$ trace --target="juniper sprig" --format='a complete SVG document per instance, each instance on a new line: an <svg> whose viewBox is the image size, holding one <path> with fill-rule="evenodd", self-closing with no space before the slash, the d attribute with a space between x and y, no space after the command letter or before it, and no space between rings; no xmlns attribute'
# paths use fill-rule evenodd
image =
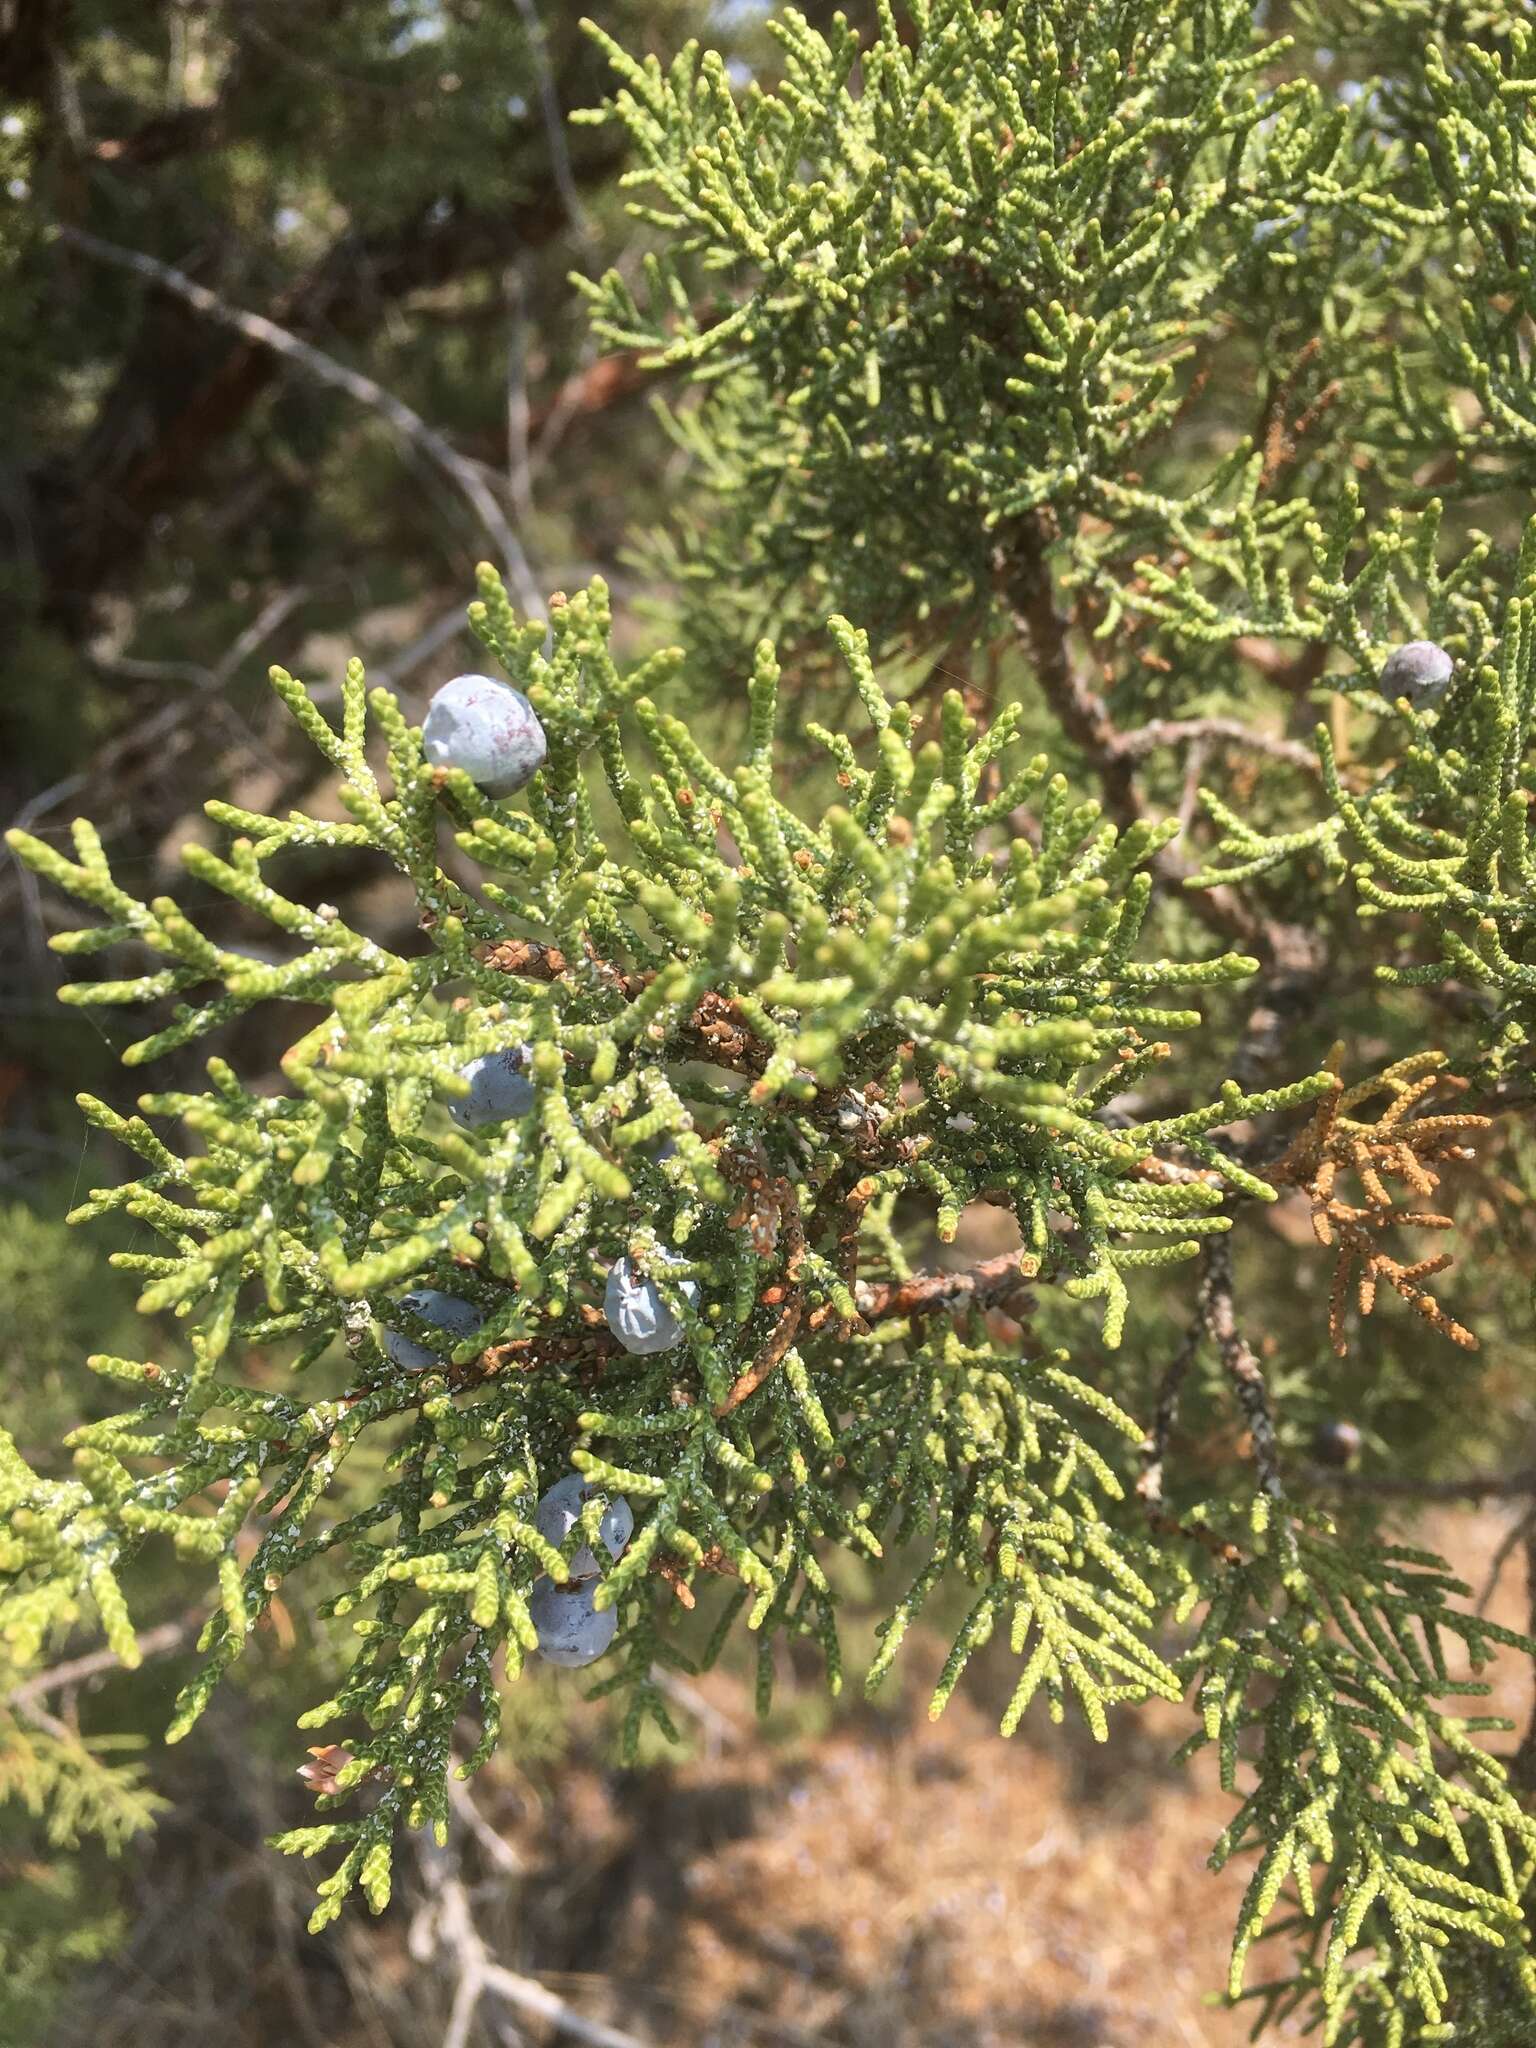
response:
<svg viewBox="0 0 1536 2048"><path fill-rule="evenodd" d="M1132 1273L1185 1258L1230 1221L1213 1181L1150 1175L1159 1148L1192 1148L1220 1174L1219 1127L1332 1089L1330 1075L1113 1130L1099 1116L1105 1086L1199 1016L1168 997L1250 972L1245 958L1136 959L1157 827L1118 833L1035 758L983 799L981 772L1013 744L1008 718L979 734L951 699L941 743L914 746L908 715L881 696L860 633L835 625L877 741L870 769L828 737L847 802L812 824L773 794L773 650L757 651L746 756L727 773L645 694L674 656L622 675L609 658L602 586L552 609L553 642L514 622L488 570L473 620L535 706L550 748L525 812L484 796L459 769L432 766L394 699L349 670L339 734L282 671L273 684L339 769L349 826L209 809L238 833L227 857L189 847L189 870L289 937L291 958L265 965L223 947L169 899L134 900L84 824L74 859L17 834L20 855L99 914L59 946L71 958L133 941L163 965L144 975L69 983L69 1001L173 1007L124 1057L135 1066L260 1001L327 1005L284 1056L285 1094L259 1098L215 1057L207 1093L145 1096L131 1118L87 1097L86 1114L140 1153L145 1173L80 1205L151 1225L165 1249L119 1256L147 1279L140 1306L189 1326L189 1370L105 1357L96 1368L133 1386L135 1408L75 1433L79 1481L36 1519L15 1599L38 1571L74 1577L127 1648L117 1575L136 1543L159 1532L216 1567L222 1600L175 1724L184 1733L287 1574L324 1557L353 1563L338 1613L375 1604L355 1670L327 1711L376 1725L354 1755L395 1787L357 1836L376 1875L393 1805L434 1812L454 1716L471 1702L494 1730L493 1650L533 1647L532 1580L569 1572L531 1510L570 1465L646 1511L597 1602L626 1616L623 1673L643 1712L661 1712L648 1670L671 1651L648 1571L660 1559L738 1579L753 1627L811 1632L839 1670L834 1597L816 1548L831 1540L872 1556L936 1492L933 1565L899 1606L879 1668L945 1562L975 1576L979 1599L942 1690L1005 1606L1014 1608L1026 1683L1073 1690L1097 1728L1114 1699L1177 1689L1149 1639L1156 1560L1138 1535L1108 1535L1103 1515L1122 1490L1098 1439L1139 1433L1113 1400L1050 1358L999 1352L974 1318L1036 1277L1101 1304L1105 1341L1118 1342ZM1019 1216L1028 1249L966 1294L924 1296L863 1221L915 1195L949 1239L967 1201L1004 1200ZM406 958L292 895L306 848L337 831L396 865L418 892L424 949ZM337 1470L369 1429L393 1432L400 1475L359 1515L326 1521ZM479 1061L527 1046L525 1113L454 1127ZM293 1391L244 1385L239 1360L253 1342L292 1350ZM437 864L437 823L446 815L478 887ZM1030 791L1038 795L1038 844L998 828ZM176 1117L204 1149L180 1158L145 1119ZM621 740L631 713L657 765L643 782ZM586 764L599 766L617 819L602 826ZM237 1540L253 1517L261 1541L242 1565ZM1269 1192L1233 1162L1228 1185Z"/></svg>
<svg viewBox="0 0 1536 2048"><path fill-rule="evenodd" d="M1332 1071L1135 1120L1104 1109L1200 1013L1173 1001L1252 973L1246 957L1140 958L1151 864L1169 828L1107 824L1037 757L1018 764L1014 715L980 731L952 692L933 742L880 690L862 633L832 622L868 718L869 752L824 736L844 803L809 819L775 793L775 654L756 650L741 758L717 767L648 692L678 666L674 652L618 668L601 584L522 626L487 568L471 621L534 708L549 750L518 809L429 758L394 698L348 668L338 732L283 670L272 683L338 772L347 825L208 807L236 835L226 856L189 846L188 871L284 935L288 958L253 964L167 898L135 899L83 823L71 859L18 832L20 857L97 913L58 947L70 959L131 945L160 963L151 972L68 984L69 1001L161 1008L128 1064L186 1044L257 1002L323 1006L282 1058L284 1093L258 1096L217 1056L204 1093L146 1094L132 1117L86 1096L85 1114L137 1152L146 1171L80 1205L150 1226L163 1249L116 1256L146 1280L139 1307L185 1325L189 1367L97 1356L134 1405L74 1431L75 1480L45 1485L7 1448L7 1628L45 1630L60 1599L93 1601L112 1642L133 1655L120 1577L141 1544L164 1537L216 1579L218 1599L169 1732L185 1736L276 1593L302 1572L360 1640L350 1670L302 1725L344 1731L349 1758L289 1850L341 1853L315 1917L323 1925L355 1883L382 1905L395 1826L445 1820L445 1771L483 1764L498 1737L498 1658L586 1664L611 1649L631 1750L646 1716L669 1728L654 1667L699 1661L680 1631L711 1581L724 1579L708 1661L735 1620L756 1633L765 1705L778 1632L818 1643L835 1689L843 1663L830 1549L876 1559L915 1543L923 1563L893 1602L867 1682L878 1684L937 1584L967 1582L970 1603L933 1697L938 1712L982 1643L1005 1634L1020 1665L1004 1732L1042 1695L1055 1715L1072 1703L1101 1740L1117 1704L1180 1695L1197 1668L1207 1731L1234 1768L1238 1732L1264 1725L1293 1784L1298 1728L1318 1745L1311 1802L1251 1798L1228 1846L1261 1836L1265 1894L1339 1840L1354 1858L1324 1889L1337 1926L1355 1926L1383 1818L1353 1777L1327 1792L1357 1706L1449 1739L1431 1699L1451 1682L1408 1630L1460 1632L1480 1658L1500 1633L1447 1605L1443 1576L1388 1576L1368 1595L1356 1564L1290 1508L1272 1468L1212 1547L1158 1539L1128 1482L1144 1431L1108 1387L1029 1334L1031 1289L1097 1304L1102 1343L1119 1344L1135 1275L1215 1250L1238 1204L1274 1195L1215 1135L1237 1122L1340 1099ZM301 898L305 850L337 833L406 876L419 903L420 950L401 954ZM1536 1839L1486 1759L1457 1784L1420 1751L1416 1777L1372 1779L1428 1833L1480 1814L1502 1842ZM917 1203L942 1242L978 1200L1013 1210L1024 1248L962 1273L917 1272L891 1230L895 1205ZM498 1117L454 1118L491 1059L514 1048L529 1090ZM1438 1874L1414 1924L1454 1909L1504 1939L1508 1903ZM338 1489L345 1463L373 1438L389 1447L383 1482L361 1504ZM1430 2014L1437 1980L1418 1943L1404 1961L1408 1990ZM1277 1679L1307 1705L1282 1721L1257 1699ZM1176 1656L1167 1632L1201 1605L1207 1618ZM255 1345L289 1360L278 1381L245 1363ZM153 1129L173 1118L201 1149L175 1153ZM456 1761L455 1726L469 1716L481 1740ZM1339 1617L1356 1664L1318 1634ZM550 1512L579 1474L580 1513ZM1260 1434L1264 1393L1237 1390Z"/></svg>
<svg viewBox="0 0 1536 2048"><path fill-rule="evenodd" d="M1437 1557L1388 1542L1342 1486L1367 1436L1344 1415L1318 1441L1341 1500L1328 1512L1282 1469L1287 1423L1237 1310L1233 1228L1294 1189L1339 1260L1329 1319L1339 1353L1369 1308L1476 1342L1424 1286L1446 1261L1385 1251L1386 1227L1445 1229L1436 1181L1494 1109L1529 1101L1536 902L1530 835L1536 528L1520 498L1531 478L1535 42L1519 10L1492 4L1454 36L1416 4L1295 11L1313 46L1269 38L1244 0L1157 0L1127 8L880 0L875 34L775 17L783 76L740 89L714 54L614 60L634 211L654 242L640 271L585 283L596 334L671 380L663 416L693 479L684 518L643 548L686 642L622 666L603 582L521 620L488 567L470 621L505 678L458 677L417 726L352 663L336 727L284 669L271 682L334 780L339 816L206 806L228 843L184 849L192 904L132 894L83 820L72 853L13 832L18 857L92 913L50 943L80 970L63 1000L140 1014L131 1068L213 1038L206 1085L81 1106L142 1165L75 1212L132 1224L141 1309L182 1333L173 1359L93 1357L130 1405L72 1432L73 1476L38 1475L0 1434L0 1633L21 1657L92 1609L125 1662L138 1654L122 1586L139 1550L166 1540L210 1582L213 1602L170 1733L182 1738L287 1589L356 1640L332 1697L315 1704L317 1819L280 1845L329 1858L316 1926L356 1888L383 1907L397 1826L446 1825L448 1770L477 1770L497 1746L502 1689L531 1654L603 1672L632 1758L648 1721L671 1733L659 1669L700 1669L745 1635L766 1710L784 1635L844 1679L840 1552L879 1568L878 1686L919 1618L960 1600L933 1712L984 1649L1017 1665L1002 1728L1071 1711L1105 1741L1117 1707L1188 1699L1237 1809L1212 1859L1253 1858L1227 1990L1268 2019L1303 2011L1330 2045L1534 2038L1536 1826L1470 1698L1498 1648L1536 1648L1480 1614ZM392 946L307 886L312 853L338 847L390 874L416 910L411 942ZM276 1091L217 1050L232 1022L300 1006ZM978 1204L1009 1212L1020 1247L955 1271L938 1257ZM1195 1312L1172 1358L1137 1358L1133 1315L1170 1302L1187 1268ZM1455 1057L1375 1034L1418 996L1456 1017ZM1226 1404L1233 1454L1190 1462L1176 1430L1198 1391ZM1208 775L1201 872L1172 851L1213 749L1275 770ZM1290 1973L1247 1987L1249 1950L1267 1932L1290 1940ZM1286 1020L1336 1033L1351 1043L1315 1071ZM260 956L227 940L219 898L268 937ZM1286 1340L1328 1363L1300 1310Z"/></svg>

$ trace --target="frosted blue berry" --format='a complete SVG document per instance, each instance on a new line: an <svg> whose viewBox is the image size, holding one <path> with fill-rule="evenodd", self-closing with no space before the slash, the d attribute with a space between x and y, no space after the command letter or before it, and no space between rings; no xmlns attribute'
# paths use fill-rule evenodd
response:
<svg viewBox="0 0 1536 2048"><path fill-rule="evenodd" d="M1438 704L1449 690L1455 664L1447 651L1434 642L1418 639L1393 650L1384 664L1379 681L1381 692L1391 702L1405 696L1415 709L1422 710Z"/></svg>
<svg viewBox="0 0 1536 2048"><path fill-rule="evenodd" d="M486 676L471 674L454 678L434 693L423 728L423 748L427 761L434 766L461 768L486 795L506 797L526 785L545 760L547 749L546 733L526 697L511 687Z"/></svg>
<svg viewBox="0 0 1536 2048"><path fill-rule="evenodd" d="M1313 1454L1324 1465L1346 1468L1352 1467L1358 1460L1363 1444L1362 1432L1356 1424L1346 1419L1330 1419L1319 1424L1312 1439Z"/></svg>
<svg viewBox="0 0 1536 2048"><path fill-rule="evenodd" d="M480 1326L484 1318L481 1310L468 1302L435 1289L416 1289L400 1298L400 1306L445 1333L444 1351ZM380 1343L385 1354L394 1364L408 1370L423 1370L443 1363L440 1353L421 1344L401 1331L381 1323Z"/></svg>
<svg viewBox="0 0 1536 2048"><path fill-rule="evenodd" d="M473 1128L523 1117L531 1111L536 1100L535 1086L526 1071L530 1050L525 1046L513 1046L482 1055L460 1070L461 1077L469 1083L469 1094L450 1100L451 1114L462 1127Z"/></svg>
<svg viewBox="0 0 1536 2048"><path fill-rule="evenodd" d="M601 1495L604 1490L577 1472L571 1472L544 1493L535 1510L535 1526L546 1539L557 1546L564 1544L588 1500ZM599 1522L599 1540L615 1560L622 1554L634 1529L634 1515L626 1499L619 1495L611 1499ZM597 1576L599 1565L591 1546L583 1545L576 1553L569 1566L573 1580Z"/></svg>
<svg viewBox="0 0 1536 2048"><path fill-rule="evenodd" d="M1251 244L1256 247L1261 247L1278 237L1284 236L1293 248L1303 247L1307 239L1307 223L1290 215L1260 221L1252 227L1250 236Z"/></svg>
<svg viewBox="0 0 1536 2048"><path fill-rule="evenodd" d="M608 1325L628 1353L646 1356L659 1354L675 1348L682 1341L683 1325L662 1298L653 1280L641 1276L627 1257L617 1261L609 1271L603 1304ZM696 1281L682 1280L677 1290L692 1306L698 1306L699 1290ZM663 1252L651 1255L672 1263L678 1263L674 1256Z"/></svg>
<svg viewBox="0 0 1536 2048"><path fill-rule="evenodd" d="M548 1661L569 1668L578 1668L594 1662L608 1650L617 1631L618 1615L613 1607L599 1611L592 1605L598 1580L588 1579L574 1585L560 1586L544 1575L535 1581L529 1600L530 1615L538 1637L538 1652Z"/></svg>

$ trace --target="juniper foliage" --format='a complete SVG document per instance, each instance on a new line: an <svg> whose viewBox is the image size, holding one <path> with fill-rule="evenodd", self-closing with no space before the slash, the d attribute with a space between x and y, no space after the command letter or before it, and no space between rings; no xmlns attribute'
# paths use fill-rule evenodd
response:
<svg viewBox="0 0 1536 2048"><path fill-rule="evenodd" d="M73 855L19 833L19 855L96 915L52 943L84 969L67 1002L159 1007L124 1059L140 1066L275 1003L307 1012L271 1095L213 1056L206 1088L82 1106L144 1163L78 1212L150 1226L163 1248L114 1256L186 1330L190 1366L96 1356L132 1405L75 1430L67 1482L4 1450L6 1635L35 1651L89 1602L125 1662L137 1654L121 1581L141 1545L166 1538L216 1584L217 1599L170 1733L184 1736L291 1578L358 1638L351 1669L305 1720L348 1744L318 1819L281 1846L331 1858L316 1925L356 1887L381 1909L398 1825L446 1824L446 1771L482 1765L497 1743L500 1683L538 1643L529 1599L591 1553L630 1755L648 1721L670 1730L657 1667L702 1668L737 1628L755 1637L764 1707L779 1636L809 1639L842 1683L837 1553L917 1564L890 1592L871 1685L941 1585L967 1592L933 1711L994 1636L1019 1663L1004 1733L1034 1707L1111 1739L1116 1707L1189 1698L1238 1808L1213 1857L1253 1856L1227 1990L1268 2018L1303 2009L1331 2043L1531 2038L1536 1828L1466 1699L1497 1646L1516 1645L1431 1553L1363 1535L1286 1486L1269 1388L1237 1318L1229 1235L1292 1183L1330 1214L1334 1142L1413 1179L1452 1133L1402 1130L1439 1055L1392 1063L1375 1080L1393 1104L1368 1142L1347 1115L1371 1088L1219 1028L1246 988L1258 1013L1287 930L1363 914L1366 960L1389 922L1417 951L1378 963L1405 992L1446 981L1493 993L1456 1050L1477 1073L1466 1129L1528 1076L1529 779L1536 537L1514 538L1505 494L1528 480L1532 44L1523 23L1494 9L1469 38L1442 41L1406 6L1373 24L1398 69L1343 99L1228 0L1096 9L952 1L858 37L779 16L785 79L738 95L717 59L614 60L655 249L638 293L612 275L591 289L596 331L686 383L669 416L698 481L697 522L648 554L680 589L686 646L621 663L602 583L521 622L486 567L471 624L543 724L548 758L516 801L431 763L397 699L348 668L339 730L284 670L272 684L337 776L343 819L207 805L230 844L184 850L191 884L272 927L282 959L237 950L168 896L139 901L83 821ZM1134 765L1157 749L1116 720L1177 711L1221 739L1256 645L1282 699L1332 692L1316 780L1299 745L1259 731L1292 778L1258 823L1214 786L1205 795L1222 843L1187 890ZM416 896L421 948L398 954L304 888L305 850L344 845L389 864ZM1203 1492L1163 1474L1183 1372L1206 1344L1252 1448ZM1025 682L984 723L961 691L903 693L876 662L1002 635ZM1198 1313L1153 1414L1128 1412L1131 1302L1188 1264ZM1264 416L1193 475L1181 448L1216 350L1269 380ZM621 1259L656 1289L683 1342L650 1356L624 1350L603 1320L605 1275ZM913 1264L978 1201L1013 1210L1024 1250L956 1273ZM456 1121L475 1061L524 1046L532 1106L497 1125ZM1436 638L1457 664L1448 696L1418 710L1375 689L1393 645ZM739 713L723 741L669 709L691 667ZM596 1490L560 1545L537 1527L539 1498L574 1467ZM1084 801L1033 742L1042 700L1101 796ZM456 1340L400 1303L416 1287L470 1301L480 1326ZM1267 1927L1292 1941L1291 1970L1246 1991L1248 1950ZM836 662L853 715L834 729L801 687ZM779 740L814 744L840 800L823 807ZM625 1498L636 1528L619 1558L596 1539L606 1504ZM386 1476L357 1504L347 1465L383 1443ZM1178 1041L1242 1073L1206 1095ZM150 970L96 979L96 954L147 947ZM407 1370L379 1345L387 1325L441 1360ZM1423 281L1422 340L1399 340L1403 294Z"/></svg>

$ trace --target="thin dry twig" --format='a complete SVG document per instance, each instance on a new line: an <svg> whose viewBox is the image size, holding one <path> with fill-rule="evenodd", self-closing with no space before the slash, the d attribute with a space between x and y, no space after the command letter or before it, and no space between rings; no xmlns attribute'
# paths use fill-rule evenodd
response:
<svg viewBox="0 0 1536 2048"><path fill-rule="evenodd" d="M1227 717L1211 716L1180 720L1153 720L1137 728L1118 733L1113 740L1114 751L1120 756L1135 759L1161 748L1204 742L1228 745L1264 754L1317 777L1322 772L1315 750L1297 741L1261 732Z"/></svg>
<svg viewBox="0 0 1536 2048"><path fill-rule="evenodd" d="M25 1711L49 1695L125 1667L115 1651L102 1648L42 1670L23 1681L0 1698L0 1706ZM136 1638L139 1661L172 1652L200 1629L205 1617L200 1609L142 1632Z"/></svg>
<svg viewBox="0 0 1536 2048"><path fill-rule="evenodd" d="M550 152L553 179L570 224L586 256L590 257L595 246L595 238L580 197L566 141L566 121L560 105L548 52L546 33L534 0L514 0L528 38L543 123Z"/></svg>
<svg viewBox="0 0 1536 2048"><path fill-rule="evenodd" d="M526 555L478 465L460 454L408 404L363 373L348 366L264 316L241 310L173 266L64 223L56 229L61 240L98 260L135 273L175 295L197 311L305 369L319 381L343 390L376 412L399 437L433 462L468 502L496 548L515 585L520 604L531 616L543 610L543 602Z"/></svg>
<svg viewBox="0 0 1536 2048"><path fill-rule="evenodd" d="M743 1201L731 1221L748 1226L764 1242L770 1229L775 1243L782 1237L785 1250L781 1276L764 1292L763 1301L780 1307L775 1326L749 1366L739 1376L715 1412L722 1417L741 1405L765 1382L790 1349L804 1313L805 1295L798 1278L806 1249L806 1233L792 1185L785 1179L767 1175L722 1156L721 1165L731 1164L743 1189Z"/></svg>
<svg viewBox="0 0 1536 2048"><path fill-rule="evenodd" d="M410 1948L417 1961L437 1960L453 1974L454 1993L440 2048L466 2048L480 2003L488 1996L503 2000L517 2010L545 2021L557 2031L592 2048L643 2048L636 2036L587 2017L544 1985L494 1961L478 1929L450 1836L450 1846L441 1849L432 1841L418 1839L417 1847L427 1898L410 1931Z"/></svg>

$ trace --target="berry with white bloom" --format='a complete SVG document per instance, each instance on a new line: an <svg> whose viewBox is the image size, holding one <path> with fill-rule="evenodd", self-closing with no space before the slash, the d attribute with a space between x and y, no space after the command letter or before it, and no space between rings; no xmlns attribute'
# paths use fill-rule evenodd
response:
<svg viewBox="0 0 1536 2048"><path fill-rule="evenodd" d="M547 1576L542 1576L534 1583L529 1600L529 1612L538 1637L538 1652L548 1661L571 1669L592 1663L608 1650L617 1631L618 1617L615 1609L596 1610L592 1601L598 1581L589 1579L573 1585L560 1586Z"/></svg>
<svg viewBox="0 0 1536 2048"><path fill-rule="evenodd" d="M1454 670L1453 658L1437 643L1418 639L1394 649L1383 666L1379 683L1382 694L1392 702L1404 696L1416 710L1431 708L1443 699L1449 689Z"/></svg>
<svg viewBox="0 0 1536 2048"><path fill-rule="evenodd" d="M519 1044L482 1055L460 1070L461 1077L469 1083L469 1093L450 1102L451 1114L463 1128L473 1128L523 1117L532 1110L536 1097L534 1085L526 1072L530 1049Z"/></svg>
<svg viewBox="0 0 1536 2048"><path fill-rule="evenodd" d="M653 1280L643 1277L627 1257L617 1261L609 1271L605 1292L604 1307L608 1326L629 1353L645 1356L656 1355L675 1348L682 1340L684 1326L665 1302ZM694 1307L700 1296L697 1282L687 1278L676 1290ZM682 1263L675 1255L664 1251L651 1255L668 1263Z"/></svg>
<svg viewBox="0 0 1536 2048"><path fill-rule="evenodd" d="M469 1302L435 1289L416 1289L400 1298L400 1305L421 1320L444 1332L448 1340L445 1350L480 1326L484 1318L481 1310ZM419 1343L401 1331L381 1323L380 1343L385 1354L394 1364L408 1370L424 1370L442 1363L441 1354Z"/></svg>
<svg viewBox="0 0 1536 2048"><path fill-rule="evenodd" d="M579 1472L571 1472L546 1491L536 1507L534 1521L539 1533L556 1546L562 1545L576 1523L586 1502L604 1491ZM600 1520L598 1534L600 1541L615 1560L622 1554L634 1529L634 1515L626 1499L619 1495L611 1499ZM596 1576L600 1566L590 1545L583 1545L576 1553L569 1566L573 1580Z"/></svg>
<svg viewBox="0 0 1536 2048"><path fill-rule="evenodd" d="M489 796L505 798L525 786L547 757L546 733L525 695L487 676L472 674L455 677L434 693L423 728L423 751L432 766L460 768Z"/></svg>
<svg viewBox="0 0 1536 2048"><path fill-rule="evenodd" d="M1329 1419L1319 1424L1313 1436L1312 1445L1314 1456L1324 1465L1345 1468L1352 1467L1358 1460L1363 1444L1363 1435L1358 1425L1346 1419Z"/></svg>

